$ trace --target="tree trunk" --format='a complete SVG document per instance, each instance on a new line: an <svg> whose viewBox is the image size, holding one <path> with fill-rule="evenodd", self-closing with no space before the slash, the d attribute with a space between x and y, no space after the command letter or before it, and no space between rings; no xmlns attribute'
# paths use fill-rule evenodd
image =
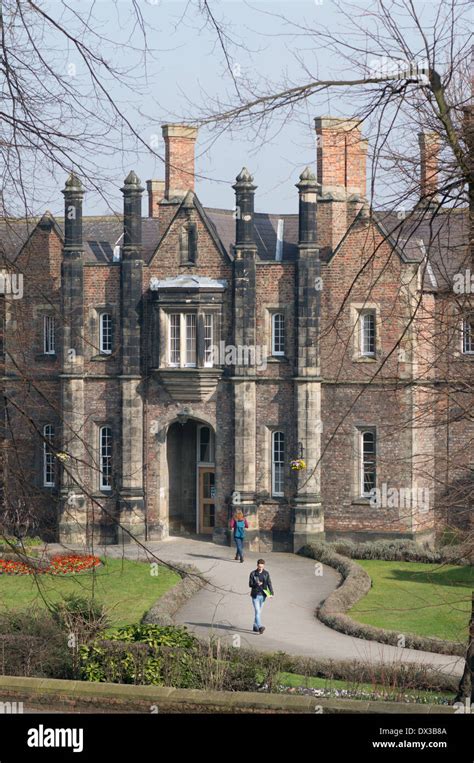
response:
<svg viewBox="0 0 474 763"><path fill-rule="evenodd" d="M474 681L473 677L474 669L474 591L472 592L471 607L471 615L469 629L469 642L465 660L465 669L459 685L458 692L455 701L457 702L461 702L469 698L474 703Z"/></svg>

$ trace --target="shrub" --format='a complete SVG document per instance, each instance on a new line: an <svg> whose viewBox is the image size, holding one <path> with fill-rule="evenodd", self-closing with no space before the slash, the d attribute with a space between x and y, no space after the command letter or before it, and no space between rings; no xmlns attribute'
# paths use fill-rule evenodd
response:
<svg viewBox="0 0 474 763"><path fill-rule="evenodd" d="M83 597L73 593L63 597L63 599L50 605L50 609L53 619L58 625L62 629L70 635L74 635L77 643L83 643L95 637L108 626L108 620L105 607L94 599Z"/></svg>
<svg viewBox="0 0 474 763"><path fill-rule="evenodd" d="M72 651L68 646L67 639L63 631L47 611L36 608L32 608L25 610L0 613L0 673L4 675L18 675L57 678L74 678L73 656Z"/></svg>
<svg viewBox="0 0 474 763"><path fill-rule="evenodd" d="M155 648L162 646L169 647L192 648L196 646L199 642L185 627L167 626L163 626L152 624L135 624L118 628L114 633L109 636L109 640L117 640L127 642L138 642L143 643Z"/></svg>
<svg viewBox="0 0 474 763"><path fill-rule="evenodd" d="M307 549L312 548L318 554L333 552L354 559L368 559L388 561L407 561L425 563L448 563L469 564L466 551L461 545L445 546L436 550L431 549L427 544L421 545L412 540L405 539L381 540L359 543L343 539L330 542L322 541L315 542L301 549L300 553L304 555L310 555ZM320 559L320 555L315 557Z"/></svg>
<svg viewBox="0 0 474 763"><path fill-rule="evenodd" d="M161 684L161 663L155 658L150 658L150 649L148 645L139 643L127 643L108 640L104 640L87 645L81 645L79 649L79 674L81 679L92 681L132 684Z"/></svg>

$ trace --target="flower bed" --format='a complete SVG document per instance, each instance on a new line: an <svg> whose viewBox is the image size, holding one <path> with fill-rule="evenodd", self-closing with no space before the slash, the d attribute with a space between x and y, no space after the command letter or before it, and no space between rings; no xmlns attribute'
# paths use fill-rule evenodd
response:
<svg viewBox="0 0 474 763"><path fill-rule="evenodd" d="M80 573L89 570L93 569L101 564L99 557L91 555L59 554L50 558L49 563L41 568L27 563L26 562L6 559L0 559L0 573L26 575L41 574L64 575Z"/></svg>

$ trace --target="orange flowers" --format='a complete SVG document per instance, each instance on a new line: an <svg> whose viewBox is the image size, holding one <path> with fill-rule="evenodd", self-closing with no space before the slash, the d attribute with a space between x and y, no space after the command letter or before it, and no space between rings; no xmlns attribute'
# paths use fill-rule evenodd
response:
<svg viewBox="0 0 474 763"><path fill-rule="evenodd" d="M77 573L92 569L100 565L100 559L93 555L60 554L51 557L49 564L41 569L36 569L25 562L0 559L0 573L29 575L36 574L43 574L64 575Z"/></svg>

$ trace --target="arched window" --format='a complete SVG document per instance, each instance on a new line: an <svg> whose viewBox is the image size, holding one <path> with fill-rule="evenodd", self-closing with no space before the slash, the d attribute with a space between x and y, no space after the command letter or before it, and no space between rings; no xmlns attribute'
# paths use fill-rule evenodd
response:
<svg viewBox="0 0 474 763"><path fill-rule="evenodd" d="M272 496L284 496L284 478L285 456L285 436L282 431L272 432Z"/></svg>
<svg viewBox="0 0 474 763"><path fill-rule="evenodd" d="M53 487L55 484L55 465L54 452L52 447L54 443L55 430L53 425L48 424L43 427L43 485L46 487Z"/></svg>
<svg viewBox="0 0 474 763"><path fill-rule="evenodd" d="M100 314L99 325L99 348L101 354L111 354L113 341L113 321L112 316L108 313L105 312Z"/></svg>
<svg viewBox="0 0 474 763"><path fill-rule="evenodd" d="M366 497L370 497L373 491L376 487L376 434L374 430L366 430L361 432L361 457L360 470L361 496Z"/></svg>
<svg viewBox="0 0 474 763"><path fill-rule="evenodd" d="M214 456L215 445L214 432L209 426L203 426L198 427L198 461L202 463L206 463L210 464L214 463L215 454Z"/></svg>
<svg viewBox="0 0 474 763"><path fill-rule="evenodd" d="M107 426L102 426L99 431L99 446L100 490L112 490L112 429Z"/></svg>
<svg viewBox="0 0 474 763"><path fill-rule="evenodd" d="M285 317L283 313L274 313L272 316L272 355L277 356L283 356L285 353Z"/></svg>

